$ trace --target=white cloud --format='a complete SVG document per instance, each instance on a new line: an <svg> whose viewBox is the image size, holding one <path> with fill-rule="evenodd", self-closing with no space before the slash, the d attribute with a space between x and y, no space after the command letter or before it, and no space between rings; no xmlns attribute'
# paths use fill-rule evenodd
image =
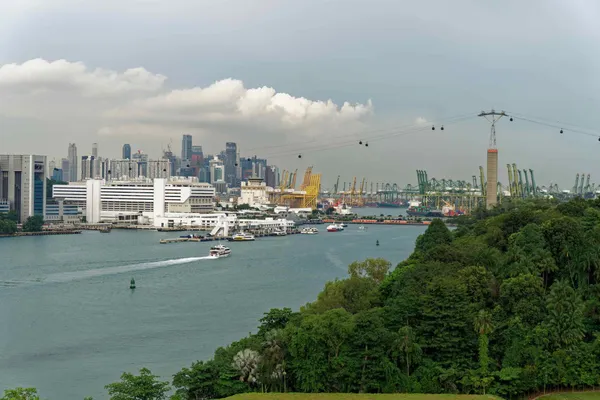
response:
<svg viewBox="0 0 600 400"><path fill-rule="evenodd" d="M74 91L83 96L91 96L120 95L135 92L154 92L160 89L166 80L165 76L158 74L153 74L141 67L129 69L121 73L111 70L99 69L89 70L82 62L71 62L64 60L59 60L51 62L41 59L33 59L20 64L7 64L0 66L0 88L37 93L50 91L51 92Z"/></svg>
<svg viewBox="0 0 600 400"><path fill-rule="evenodd" d="M107 112L108 117L129 121L142 120L158 123L173 122L176 118L181 123L195 124L205 122L235 124L246 122L254 124L262 123L283 128L295 128L318 124L333 124L355 121L371 114L373 109L371 101L364 104L351 104L346 102L340 107L331 101L316 101L303 98L298 98L286 93L277 93L274 88L264 87L247 89L241 80L225 79L216 82L207 87L175 90L155 96L138 100Z"/></svg>
<svg viewBox="0 0 600 400"><path fill-rule="evenodd" d="M429 122L426 118L422 117L417 117L415 120L414 124L420 126L428 124Z"/></svg>

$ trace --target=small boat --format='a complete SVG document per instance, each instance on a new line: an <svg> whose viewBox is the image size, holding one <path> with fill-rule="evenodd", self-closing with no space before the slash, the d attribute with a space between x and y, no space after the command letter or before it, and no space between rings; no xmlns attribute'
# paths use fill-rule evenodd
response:
<svg viewBox="0 0 600 400"><path fill-rule="evenodd" d="M214 246L212 246L209 251L209 257L214 259L227 257L231 254L231 250L227 247L220 244Z"/></svg>
<svg viewBox="0 0 600 400"><path fill-rule="evenodd" d="M285 236L288 234L285 231L281 230L277 230L272 233L276 236Z"/></svg>
<svg viewBox="0 0 600 400"><path fill-rule="evenodd" d="M197 239L202 239L202 236L198 235L189 234L187 235L181 235L180 238Z"/></svg>
<svg viewBox="0 0 600 400"><path fill-rule="evenodd" d="M344 228L348 227L348 224L344 223L339 224Z"/></svg>
<svg viewBox="0 0 600 400"><path fill-rule="evenodd" d="M358 227L359 230L365 230L365 227L361 225L361 226Z"/></svg>
<svg viewBox="0 0 600 400"><path fill-rule="evenodd" d="M343 231L344 229L345 228L341 225L337 224L332 224L328 226L327 229L328 232L334 232Z"/></svg>
<svg viewBox="0 0 600 400"><path fill-rule="evenodd" d="M136 284L134 279L132 276L130 283L130 289L134 289L136 288Z"/></svg>
<svg viewBox="0 0 600 400"><path fill-rule="evenodd" d="M239 232L231 237L229 240L230 241L254 241L255 239L255 237L251 234L243 232Z"/></svg>
<svg viewBox="0 0 600 400"><path fill-rule="evenodd" d="M312 227L308 227L303 229L302 228L301 234L318 234L319 232L317 228Z"/></svg>

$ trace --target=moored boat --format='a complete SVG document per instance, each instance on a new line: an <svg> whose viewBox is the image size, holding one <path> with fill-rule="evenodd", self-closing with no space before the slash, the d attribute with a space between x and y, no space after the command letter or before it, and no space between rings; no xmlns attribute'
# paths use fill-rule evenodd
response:
<svg viewBox="0 0 600 400"><path fill-rule="evenodd" d="M308 227L303 229L302 228L301 234L318 234L319 232L317 228L312 227Z"/></svg>
<svg viewBox="0 0 600 400"><path fill-rule="evenodd" d="M227 240L232 241L254 241L255 239L255 237L251 234L243 232L238 232L240 233L235 234L229 239Z"/></svg>

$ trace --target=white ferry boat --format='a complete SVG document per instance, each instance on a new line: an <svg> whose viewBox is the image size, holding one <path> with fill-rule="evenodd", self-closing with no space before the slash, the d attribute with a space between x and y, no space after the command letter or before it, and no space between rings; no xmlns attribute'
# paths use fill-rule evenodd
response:
<svg viewBox="0 0 600 400"><path fill-rule="evenodd" d="M288 234L283 230L277 230L272 233L276 236L285 236Z"/></svg>
<svg viewBox="0 0 600 400"><path fill-rule="evenodd" d="M227 247L220 244L213 246L210 248L209 255L210 258L222 258L227 257L231 254L231 250Z"/></svg>
<svg viewBox="0 0 600 400"><path fill-rule="evenodd" d="M327 227L327 231L330 232L334 232L343 231L344 229L344 227L342 225L333 223L335 224L332 224Z"/></svg>
<svg viewBox="0 0 600 400"><path fill-rule="evenodd" d="M301 234L318 234L319 232L317 228L313 227L308 227L301 230Z"/></svg>
<svg viewBox="0 0 600 400"><path fill-rule="evenodd" d="M232 241L254 241L255 239L255 237L251 234L243 232L239 232L231 237L229 240Z"/></svg>

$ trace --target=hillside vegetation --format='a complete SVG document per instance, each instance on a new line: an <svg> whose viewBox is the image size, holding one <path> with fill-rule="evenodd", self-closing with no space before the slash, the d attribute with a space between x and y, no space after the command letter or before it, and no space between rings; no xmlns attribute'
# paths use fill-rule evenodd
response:
<svg viewBox="0 0 600 400"><path fill-rule="evenodd" d="M245 393L227 398L227 400L497 400L497 397L488 395L462 395L440 394L435 395L429 394L373 394L325 393L308 394L300 393L269 393L265 394L259 393Z"/></svg>
<svg viewBox="0 0 600 400"><path fill-rule="evenodd" d="M176 375L173 383L183 399L226 397L241 392L433 393L492 394L507 398L555 388L584 388L600 385L600 226L600 201L576 200L559 205L539 200L507 203L491 211L481 210L457 220L458 228L451 233L441 221L434 221L417 240L413 254L388 274L389 263L379 259L352 263L348 278L327 283L315 301L294 312L289 309L274 309L265 314L257 333L216 351L214 359L193 364ZM239 398L251 399L249 393Z"/></svg>

